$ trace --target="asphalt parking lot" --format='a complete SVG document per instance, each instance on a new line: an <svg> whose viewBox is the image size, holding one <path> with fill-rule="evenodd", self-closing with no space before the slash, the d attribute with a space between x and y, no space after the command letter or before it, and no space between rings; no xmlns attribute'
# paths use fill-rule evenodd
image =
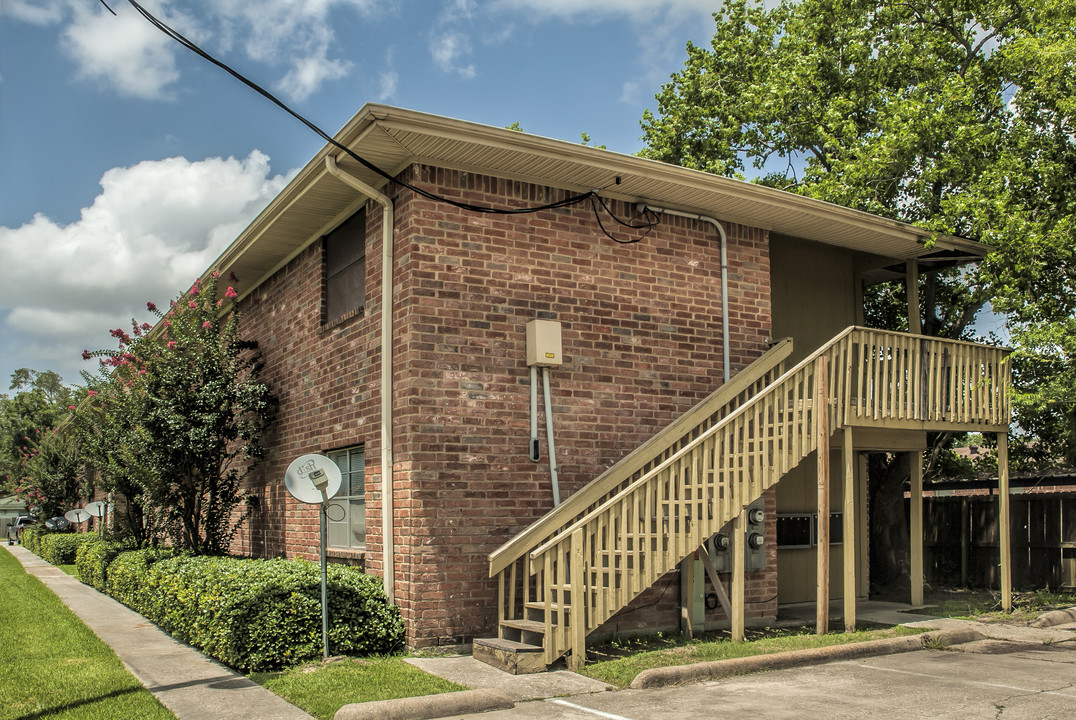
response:
<svg viewBox="0 0 1076 720"><path fill-rule="evenodd" d="M519 703L514 709L469 716L489 720L516 718L546 718L628 720L719 718L817 719L828 720L883 718L887 720L930 719L1071 720L1076 717L1076 642L1042 643L984 640L949 650L927 650L813 666L655 690L627 690Z"/></svg>

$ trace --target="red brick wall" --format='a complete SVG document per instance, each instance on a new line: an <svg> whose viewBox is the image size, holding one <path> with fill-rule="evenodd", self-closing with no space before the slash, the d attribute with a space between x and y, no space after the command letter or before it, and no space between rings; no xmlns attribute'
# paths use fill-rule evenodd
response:
<svg viewBox="0 0 1076 720"><path fill-rule="evenodd" d="M561 494L565 498L721 384L722 371L719 240L710 224L668 216L639 244L619 245L601 233L589 205L516 216L495 216L465 212L403 191L396 193L395 476L397 599L407 624L409 642L417 646L462 642L491 633L495 627L494 582L488 578L488 554L552 507L544 433L540 465L528 460L529 389L525 353L525 324L534 318L554 319L562 324L565 364L550 371ZM320 331L320 245L310 247L245 301L243 322L261 341L269 378L281 397L281 416L270 442L274 448L262 471L266 507L252 527L254 551L313 554L316 541L316 512L291 502L280 481L288 462L299 454L365 442L367 454L367 569L381 573L378 376L379 356L380 210L368 210L367 312L329 331ZM738 370L763 352L770 329L768 256L766 231L729 224L728 230L732 365ZM537 204L564 197L561 191L466 173L417 166L405 171L412 181L436 193L491 205ZM768 597L768 581L752 586L750 601ZM618 237L638 235L604 219ZM628 204L612 203L618 215L631 215ZM634 614L654 622L654 611ZM678 586L665 594L679 598Z"/></svg>

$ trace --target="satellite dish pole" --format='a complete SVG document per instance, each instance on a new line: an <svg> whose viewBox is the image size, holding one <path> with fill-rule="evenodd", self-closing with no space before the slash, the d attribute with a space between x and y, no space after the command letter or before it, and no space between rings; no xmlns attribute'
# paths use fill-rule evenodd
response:
<svg viewBox="0 0 1076 720"><path fill-rule="evenodd" d="M327 561L326 554L326 517L328 500L337 494L341 486L342 476L337 464L323 455L315 454L307 454L295 459L289 466L285 475L285 485L290 494L302 503L318 505L320 524L320 547L323 659L329 658L328 645Z"/></svg>

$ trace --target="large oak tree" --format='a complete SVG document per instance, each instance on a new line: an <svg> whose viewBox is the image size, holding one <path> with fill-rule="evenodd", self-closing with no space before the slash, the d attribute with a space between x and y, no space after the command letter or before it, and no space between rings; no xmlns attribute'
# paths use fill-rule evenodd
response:
<svg viewBox="0 0 1076 720"><path fill-rule="evenodd" d="M997 250L981 266L923 277L920 295L923 332L954 338L969 336L977 313L987 302L1007 313L1013 341L1017 407L1022 428L1016 444L1025 462L1050 463L1061 457L1076 460L1076 212L1076 0L909 0L901 3L858 0L786 0L772 9L742 0L729 0L715 16L716 30L709 48L688 44L688 60L658 94L658 111L643 116L645 156L728 176L760 175L758 182L991 244ZM907 546L900 489L907 467L878 463L872 473L873 518L872 580L899 581ZM869 298L868 319L880 327L907 328L903 290L880 287Z"/></svg>

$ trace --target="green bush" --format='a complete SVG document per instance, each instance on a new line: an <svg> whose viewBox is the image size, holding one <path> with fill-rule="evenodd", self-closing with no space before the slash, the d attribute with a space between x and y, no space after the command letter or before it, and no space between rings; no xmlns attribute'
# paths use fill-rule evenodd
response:
<svg viewBox="0 0 1076 720"><path fill-rule="evenodd" d="M39 554L38 544L38 540L41 535L48 532L43 525L34 525L23 529L20 535L20 542L29 551Z"/></svg>
<svg viewBox="0 0 1076 720"><path fill-rule="evenodd" d="M43 551L41 543L45 537L58 534L72 534L73 530L69 528L65 530L51 530L45 527L44 524L39 523L25 528L20 535L22 545L35 554L41 555Z"/></svg>
<svg viewBox="0 0 1076 720"><path fill-rule="evenodd" d="M225 663L243 671L264 670L290 665L321 656L320 570L316 564L299 560L267 560L181 555L163 559L147 550L120 554L108 569L108 592L175 636ZM362 655L391 653L402 643L403 628L398 609L387 602L379 580L348 566L329 565L328 573L330 651L339 654Z"/></svg>
<svg viewBox="0 0 1076 720"><path fill-rule="evenodd" d="M102 542L97 535L89 533L48 533L41 536L37 542L39 549L38 554L45 560L54 565L63 565L75 563L77 550L84 544Z"/></svg>
<svg viewBox="0 0 1076 720"><path fill-rule="evenodd" d="M126 542L102 540L98 542L85 542L77 549L75 561L78 578L84 583L93 587L102 592L107 592L107 570L110 563L122 552L132 549L132 545Z"/></svg>
<svg viewBox="0 0 1076 720"><path fill-rule="evenodd" d="M151 620L155 621L152 609L154 592L148 584L150 580L148 570L151 565L161 559L175 554L174 550L167 548L147 548L120 553L108 566L106 585L107 594Z"/></svg>

